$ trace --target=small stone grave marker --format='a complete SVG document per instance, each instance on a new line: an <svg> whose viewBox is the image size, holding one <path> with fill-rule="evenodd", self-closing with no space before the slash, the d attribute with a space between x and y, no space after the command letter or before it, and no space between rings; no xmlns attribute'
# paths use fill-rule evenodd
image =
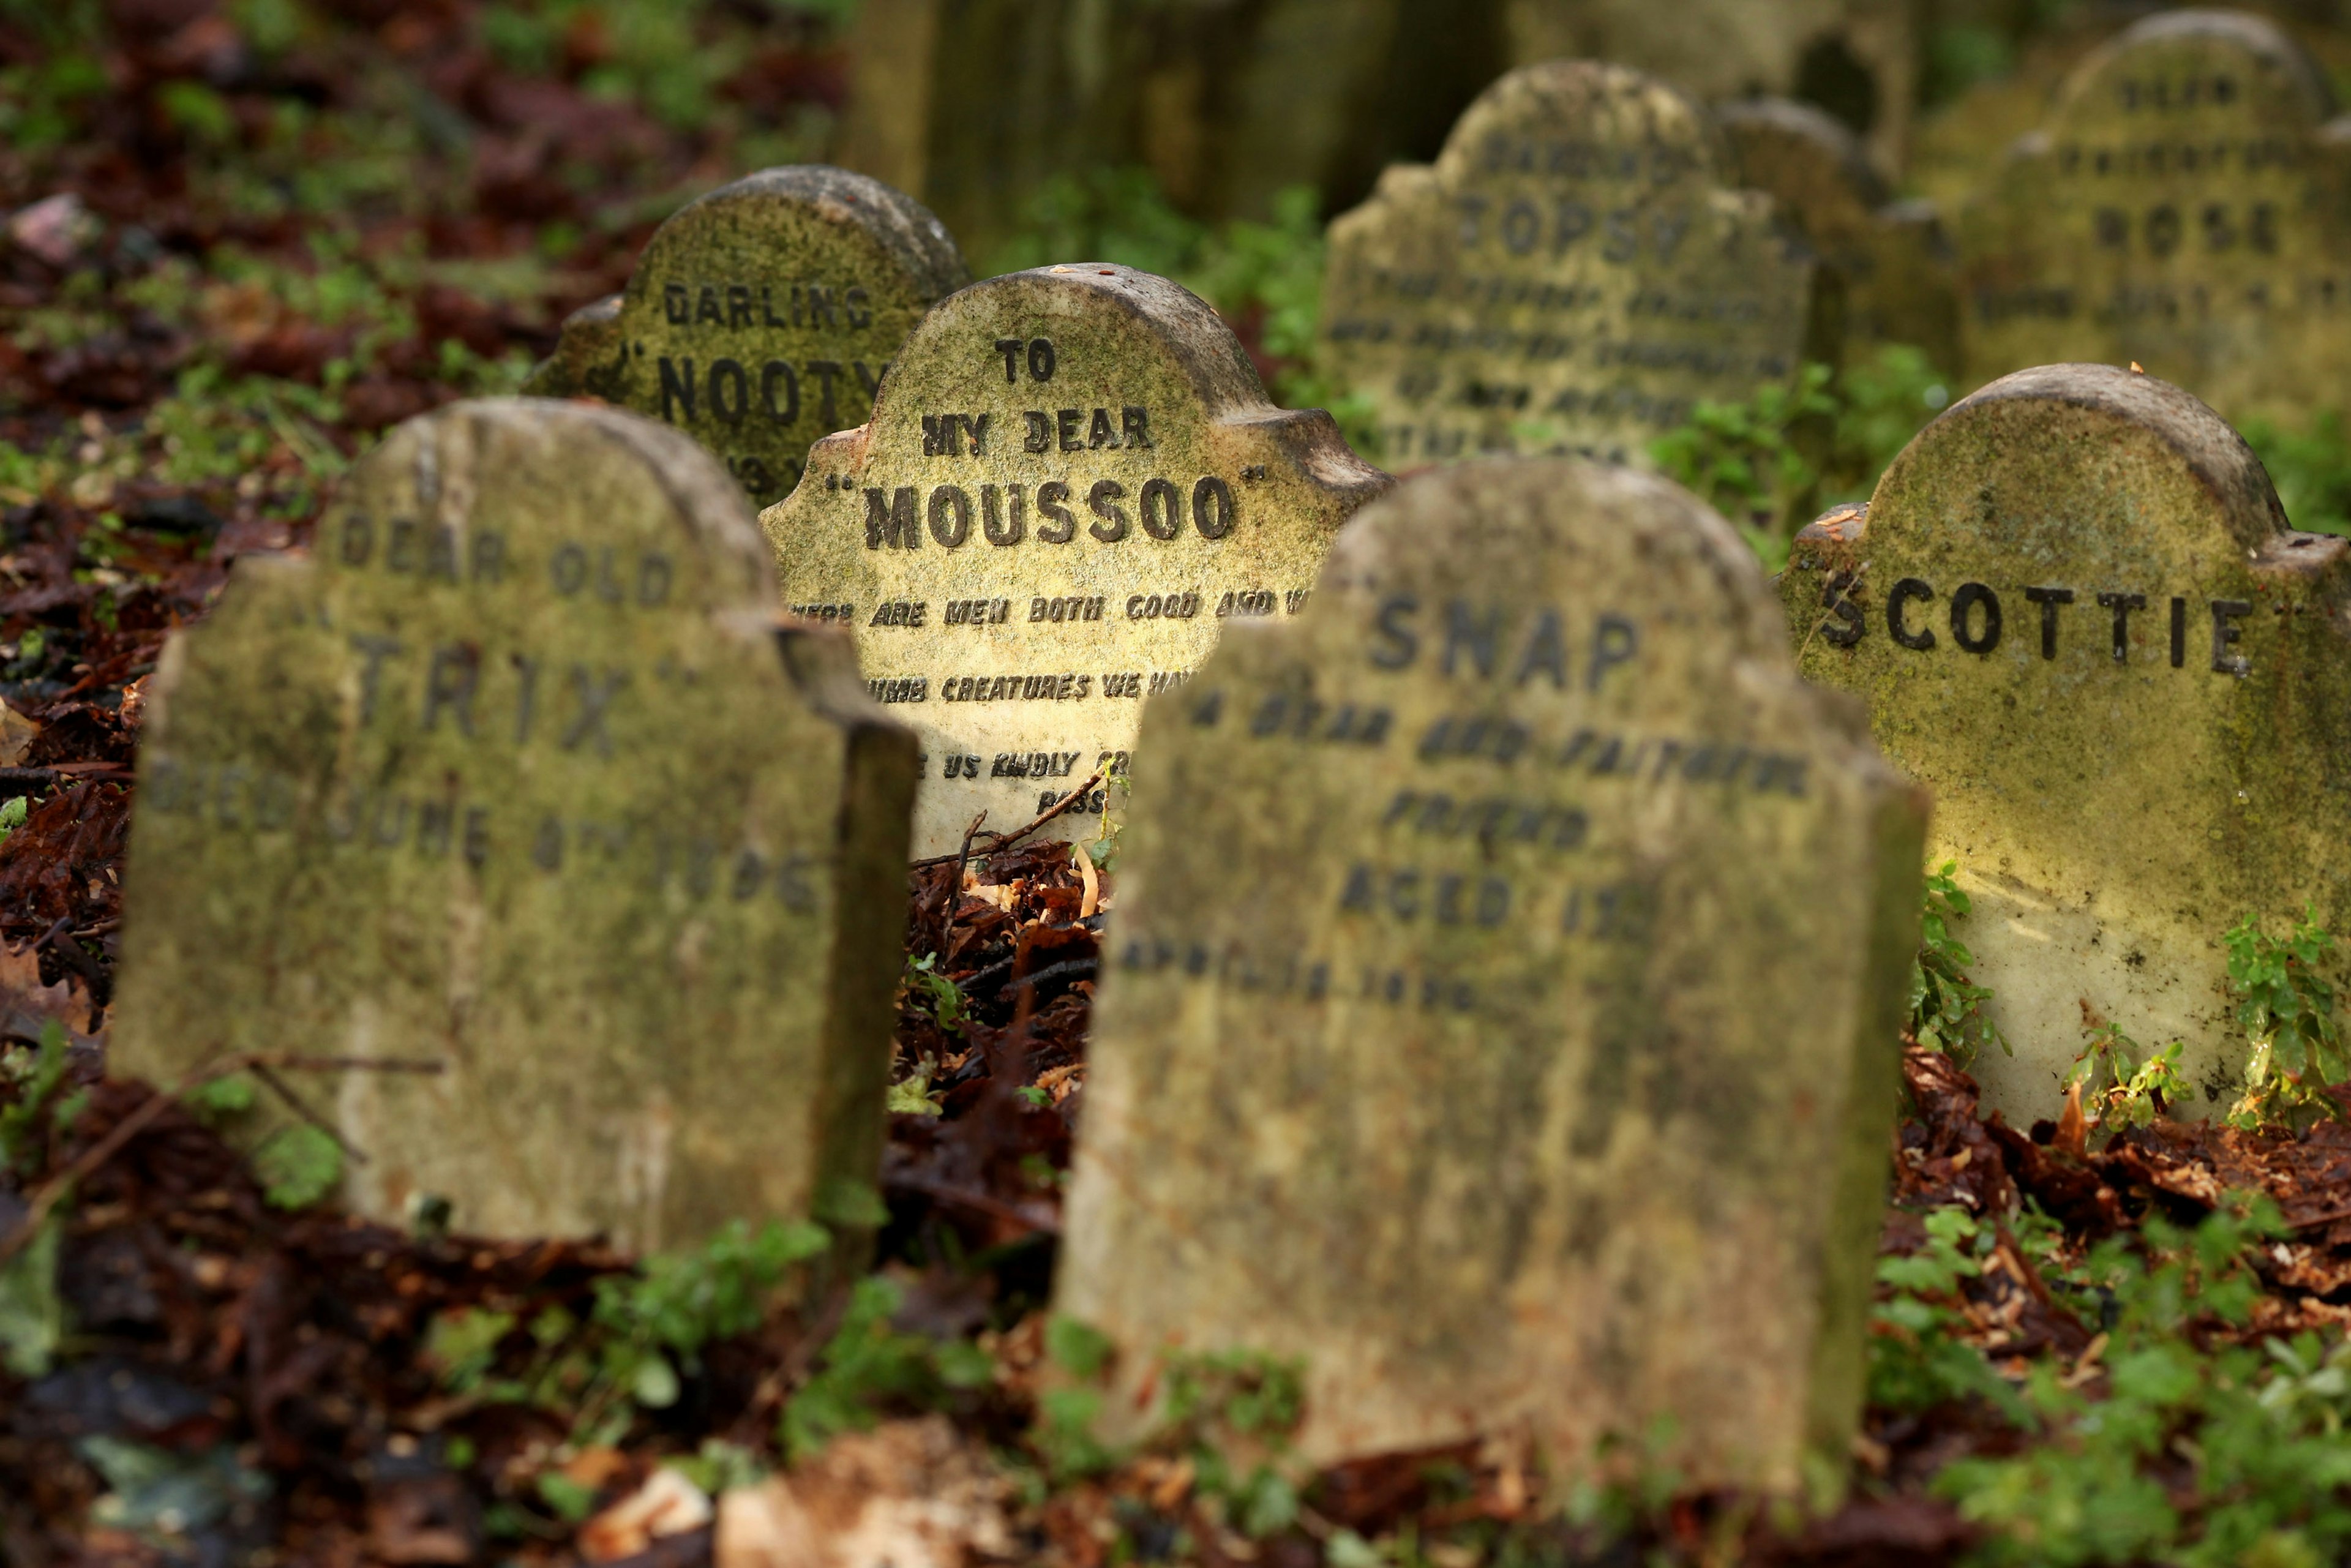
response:
<svg viewBox="0 0 2351 1568"><path fill-rule="evenodd" d="M218 1052L441 1062L438 1076L362 1070L284 1072L366 1157L347 1166L346 1193L362 1211L394 1220L428 1196L449 1199L458 1230L525 1236L605 1233L635 1249L691 1243L729 1219L805 1215L828 1185L875 1179L888 1057L914 741L859 690L846 639L777 626L772 570L748 507L716 461L681 435L621 411L507 399L459 404L403 424L351 472L308 559L246 558L211 618L170 643L148 700L126 892L125 961L110 1048L118 1067L168 1085Z"/></svg>
<svg viewBox="0 0 2351 1568"><path fill-rule="evenodd" d="M1466 465L1411 480L1343 532L1303 617L1232 632L1184 691L1145 713L1056 1303L1121 1348L1109 1411L1140 1411L1167 1352L1253 1351L1306 1361L1302 1456L1315 1462L1521 1431L1574 1466L1612 1433L1639 1442L1673 1416L1672 1462L1690 1482L1792 1487L1808 1449L1840 1461L1861 1404L1864 1329L1896 1080L1897 1028L1915 935L1924 801L1876 757L1858 710L1795 679L1768 586L1728 525L1663 478L1577 461L1533 459Z"/></svg>
<svg viewBox="0 0 2351 1568"><path fill-rule="evenodd" d="M1299 613L1338 525L1393 481L1353 455L1327 413L1273 409L1240 342L1205 303L1164 277L1091 262L990 278L944 301L909 340L869 425L820 442L795 494L762 515L792 613L854 627L870 690L922 732L927 765L914 831L918 854L954 852L978 812L991 831L1007 832L1053 807L1100 768L1107 777L1048 827L1063 836L1094 833L1117 794L1143 700L1187 679L1228 622Z"/></svg>
<svg viewBox="0 0 2351 1568"><path fill-rule="evenodd" d="M1778 98L1738 100L1715 110L1745 185L1770 193L1844 284L1845 359L1855 359L1855 349L1894 342L1917 347L1946 374L1957 371L1956 255L1930 204L1915 201L1896 202L1851 131L1814 107Z"/></svg>
<svg viewBox="0 0 2351 1568"><path fill-rule="evenodd" d="M826 165L770 168L717 189L682 208L653 233L623 293L583 308L566 320L555 354L535 371L525 391L548 397L590 395L674 425L719 455L755 504L765 505L789 494L816 438L862 423L897 348L931 304L967 282L967 267L940 221L910 196L870 178Z"/></svg>
<svg viewBox="0 0 2351 1568"><path fill-rule="evenodd" d="M2351 564L2344 539L2290 531L2262 465L2210 408L2162 381L2101 365L2058 365L2016 372L1956 404L1913 441L1884 475L1865 514L1824 520L1800 533L1782 587L1806 677L1862 695L1888 759L1935 792L1930 858L1955 859L1974 908L1958 928L2014 1056L1986 1050L1973 1064L1991 1105L2022 1124L2056 1113L2090 1014L2114 1021L2145 1051L2181 1039L2195 1116L2226 1109L2238 1092L2245 1048L2226 988L2221 934L2249 914L2274 924L2313 904L2332 930L2351 930Z"/></svg>
<svg viewBox="0 0 2351 1568"><path fill-rule="evenodd" d="M1386 462L1403 468L1499 452L1574 454L1645 466L1649 441L1685 422L1698 400L1741 401L1764 385L1792 381L1807 351L1833 351L1815 327L1815 267L1809 250L1776 220L1769 195L1727 188L1725 149L1707 115L1675 89L1622 66L1563 60L1515 70L1493 85L1459 119L1435 164L1388 167L1370 200L1332 225L1322 329L1332 374L1374 403Z"/></svg>
<svg viewBox="0 0 2351 1568"><path fill-rule="evenodd" d="M2332 95L2316 66L2273 23L2246 14L2200 11L2149 16L2089 57L2067 80L2046 128L2021 141L1988 197L1962 212L1959 225L1964 299L1962 350L1970 383L2060 360L2140 365L2191 391L2233 421L2270 416L2300 429L2314 409L2342 409L2351 358L2351 121L2333 120Z"/></svg>

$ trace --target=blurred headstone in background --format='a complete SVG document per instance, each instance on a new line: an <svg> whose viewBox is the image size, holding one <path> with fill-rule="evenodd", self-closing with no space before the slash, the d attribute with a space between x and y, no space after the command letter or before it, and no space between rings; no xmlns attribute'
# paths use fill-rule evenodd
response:
<svg viewBox="0 0 2351 1568"><path fill-rule="evenodd" d="M1782 99L1756 99L1724 105L1715 116L1729 141L1743 184L1770 193L1845 284L1844 325L1846 343L1864 348L1885 343L1911 344L1924 350L1932 364L1949 372L1958 365L1956 255L1932 204L1922 201L1896 202L1852 131L1818 108Z"/></svg>

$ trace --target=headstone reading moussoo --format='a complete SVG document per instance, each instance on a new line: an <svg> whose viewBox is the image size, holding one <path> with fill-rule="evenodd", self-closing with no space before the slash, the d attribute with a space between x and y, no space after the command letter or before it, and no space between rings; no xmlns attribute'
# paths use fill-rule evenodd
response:
<svg viewBox="0 0 2351 1568"><path fill-rule="evenodd" d="M1521 1433L1574 1469L1614 1437L1642 1446L1671 1420L1667 1462L1692 1484L1794 1487L1813 1455L1840 1466L1862 1403L1867 1303L1897 1082L1898 1027L1917 930L1924 800L1879 760L1855 706L1794 677L1782 619L1753 559L1722 519L1663 478L1568 459L1468 464L1410 480L1345 529L1302 617L1232 631L1186 688L1148 708L1095 1029L1056 1308L1104 1332L1120 1352L1106 1408L1121 1426L1146 1421L1169 1354L1246 1350L1305 1361L1301 1454L1315 1462Z"/></svg>
<svg viewBox="0 0 2351 1568"><path fill-rule="evenodd" d="M1989 1103L2022 1124L2055 1114L2090 1017L2114 1022L2146 1052L2179 1039L2194 1116L2225 1111L2237 1095L2247 1047L2227 985L2222 934L2251 915L2274 932L2309 905L2333 931L2351 923L2351 549L2342 538L2291 530L2259 460L2213 410L2167 382L2104 365L2055 365L2006 376L1943 413L1887 468L1865 515L1833 516L1799 534L1782 586L1804 676L1861 695L1888 759L1934 791L1930 856L1954 860L1973 909L1956 929L2013 1054L1988 1048L1973 1062Z"/></svg>
<svg viewBox="0 0 2351 1568"><path fill-rule="evenodd" d="M716 461L681 435L630 413L561 402L506 400L458 403L401 426L351 471L306 559L244 558L213 615L169 643L148 699L127 878L123 967L110 1049L116 1067L167 1086L220 1056L261 1053L351 1145L344 1193L364 1213L396 1220L437 1198L459 1231L518 1236L603 1234L637 1249L691 1244L733 1218L800 1218L877 1175L915 743L859 689L847 640L819 629L778 628L772 568L748 507ZM429 1074L365 1065L435 1064Z"/></svg>
<svg viewBox="0 0 2351 1568"><path fill-rule="evenodd" d="M1238 339L1207 304L1169 280L1123 267L1091 263L1057 266L991 278L945 300L910 338L867 425L818 444L799 489L762 515L791 612L853 627L870 690L922 734L926 766L914 832L918 854L953 852L981 812L987 830L1006 833L1052 808L1099 771L1102 779L1046 829L1062 836L1091 835L1119 804L1143 701L1186 681L1228 623L1299 614L1339 524L1393 481L1351 452L1327 413L1274 409Z"/></svg>
<svg viewBox="0 0 2351 1568"><path fill-rule="evenodd" d="M931 304L968 281L957 246L936 217L914 199L873 179L826 165L768 168L711 192L678 211L653 234L622 293L585 308L566 320L555 354L534 371L524 391L550 398L590 395L673 424L718 455L758 506L788 495L801 471L807 448L820 436L863 423L897 348Z"/></svg>

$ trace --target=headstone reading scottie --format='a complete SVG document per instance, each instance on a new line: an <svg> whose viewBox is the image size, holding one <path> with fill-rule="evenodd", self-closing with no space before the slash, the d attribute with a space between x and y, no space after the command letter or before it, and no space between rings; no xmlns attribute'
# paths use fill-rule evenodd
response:
<svg viewBox="0 0 2351 1568"><path fill-rule="evenodd" d="M773 571L748 507L716 461L681 435L622 411L518 400L461 403L404 424L357 465L319 527L313 559L246 558L212 617L170 643L148 700L126 894L125 961L111 1043L116 1066L168 1086L217 1053L282 1053L311 1061L279 1071L350 1143L344 1193L361 1211L392 1219L437 1197L458 1230L514 1236L605 1234L640 1249L694 1242L729 1219L801 1216L833 1185L873 1182L879 1154L915 743L859 689L845 638L777 628ZM341 1066L367 1061L439 1063L438 1075Z"/></svg>
<svg viewBox="0 0 2351 1568"><path fill-rule="evenodd" d="M1392 482L1353 455L1326 413L1273 409L1240 342L1205 302L1166 279L1110 264L1061 265L989 279L943 301L909 340L869 425L820 442L796 493L762 515L792 612L853 626L870 690L922 733L926 763L914 833L918 854L954 852L981 811L987 830L1006 833L1057 805L1099 770L1104 777L1046 828L1050 835L1090 836L1122 801L1127 759L1143 700L1186 680L1228 622L1299 613L1338 525Z"/></svg>
<svg viewBox="0 0 2351 1568"><path fill-rule="evenodd" d="M1516 70L1494 84L1462 115L1435 165L1391 165L1369 201L1332 225L1322 329L1332 374L1374 403L1386 462L1405 468L1499 452L1572 454L1646 465L1649 442L1687 421L1697 401L1737 402L1794 376L1808 350L1830 351L1816 323L1815 264L1762 193L1728 189L1723 144L1707 115L1675 89L1621 66L1564 60Z"/></svg>
<svg viewBox="0 0 2351 1568"><path fill-rule="evenodd" d="M1845 359L1864 358L1875 345L1893 343L1915 346L1949 374L1958 362L1956 255L1929 204L1895 201L1850 130L1811 105L1777 99L1737 100L1715 111L1745 185L1770 193L1844 284Z"/></svg>
<svg viewBox="0 0 2351 1568"><path fill-rule="evenodd" d="M2351 930L2351 894L2342 846L2351 841L2351 562L2343 538L2290 531L2262 465L2212 410L2166 382L2101 365L2058 365L2011 374L1952 407L1911 443L1882 477L1865 517L1818 523L1800 535L1782 585L1804 675L1862 695L1888 759L1934 791L1930 858L1955 859L1974 908L1956 928L2014 1055L1985 1049L1973 1064L1991 1104L2022 1124L2058 1113L2064 1076L2084 1047L2085 1013L2113 1021L2145 1051L2180 1039L2196 1116L2229 1107L2247 1051L2227 988L2221 935L2249 914L2274 924L2313 904L2332 930Z"/></svg>
<svg viewBox="0 0 2351 1568"><path fill-rule="evenodd" d="M2195 393L2233 421L2269 416L2299 429L2314 409L2342 408L2351 342L2351 122L2333 121L2333 98L2317 67L2270 21L2234 12L2179 12L2142 20L2086 60L2066 83L2046 129L2021 141L1993 192L1959 219L1964 298L1963 350L1970 382L2061 360L2138 364Z"/></svg>
<svg viewBox="0 0 2351 1568"><path fill-rule="evenodd" d="M1672 1417L1671 1463L1693 1484L1794 1485L1805 1452L1840 1458L1861 1407L1865 1320L1896 1086L1897 1032L1916 933L1924 800L1877 758L1857 707L1794 678L1782 618L1752 559L1721 519L1663 478L1570 460L1531 459L1455 468L1413 479L1343 533L1304 617L1231 633L1188 686L1145 715L1056 1303L1120 1347L1112 1411L1141 1411L1169 1353L1248 1350L1306 1360L1303 1455L1318 1461L1519 1430L1574 1465L1612 1435L1639 1444Z"/></svg>
<svg viewBox="0 0 2351 1568"><path fill-rule="evenodd" d="M968 280L964 262L946 229L919 203L878 181L825 165L767 169L709 193L672 215L650 239L623 293L581 309L566 321L555 354L533 372L525 391L552 397L590 395L670 423L719 455L755 504L766 505L790 492L812 441L867 419L883 373L928 307Z"/></svg>

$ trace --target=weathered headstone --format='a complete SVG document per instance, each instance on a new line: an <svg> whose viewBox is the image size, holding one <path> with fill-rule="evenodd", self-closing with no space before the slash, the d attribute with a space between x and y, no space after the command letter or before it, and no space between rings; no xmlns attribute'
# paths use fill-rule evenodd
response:
<svg viewBox="0 0 2351 1568"><path fill-rule="evenodd" d="M2212 410L2165 382L2100 365L2059 365L2014 373L1953 406L1910 444L1882 477L1865 517L1816 525L1799 535L1782 588L1804 675L1862 695L1888 759L1935 792L1931 857L1954 859L1975 907L1959 930L2014 1056L1986 1050L1974 1064L1991 1104L2023 1123L2057 1113L2062 1079L2082 1046L2085 1006L2150 1051L2179 1038L2197 1115L2228 1108L2245 1054L2226 988L2221 934L2248 914L2277 921L2314 904L2333 930L2351 929L2351 560L2343 539L2290 531L2261 464Z"/></svg>
<svg viewBox="0 0 2351 1568"><path fill-rule="evenodd" d="M845 639L777 627L773 571L748 508L716 462L684 437L628 413L552 402L465 402L402 425L357 466L320 525L314 559L246 558L210 620L170 643L148 700L126 894L125 960L110 1047L117 1067L169 1084L217 1052L442 1063L438 1076L362 1069L283 1071L367 1158L347 1167L346 1194L364 1211L393 1218L427 1196L449 1199L458 1229L513 1235L605 1233L639 1249L691 1242L730 1218L802 1215L831 1183L873 1182L879 1154L915 743L859 691Z"/></svg>
<svg viewBox="0 0 2351 1568"><path fill-rule="evenodd" d="M581 309L566 321L555 355L536 370L524 390L537 396L592 396L671 423L717 455L757 505L788 495L801 471L806 450L818 437L863 423L890 360L928 307L969 280L962 257L941 223L913 198L865 176L819 164L768 169L721 187L682 208L653 233L623 293Z"/></svg>
<svg viewBox="0 0 2351 1568"><path fill-rule="evenodd" d="M1107 1410L1139 1413L1164 1381L1161 1354L1249 1350L1306 1361L1302 1456L1314 1461L1522 1431L1573 1467L1611 1434L1640 1443L1672 1416L1672 1462L1690 1482L1793 1486L1808 1450L1839 1464L1861 1404L1865 1318L1896 1086L1897 1030L1914 940L1925 800L1877 759L1858 709L1793 677L1782 619L1751 558L1723 521L1663 478L1565 460L1469 465L1412 479L1343 532L1304 616L1232 632L1186 688L1146 711L1056 1301L1121 1349Z"/></svg>
<svg viewBox="0 0 2351 1568"><path fill-rule="evenodd" d="M1048 826L1061 836L1095 833L1117 793L1144 698L1186 680L1228 621L1297 614L1340 523L1392 482L1352 454L1327 413L1273 409L1239 341L1206 304L1171 281L1121 267L1088 262L993 277L944 301L911 337L867 426L820 442L799 489L762 516L793 613L852 625L871 691L922 733L926 767L914 831L918 853L953 852L978 812L992 831L1010 831L1061 800L1100 768L1110 777Z"/></svg>
<svg viewBox="0 0 2351 1568"><path fill-rule="evenodd" d="M1825 103L1866 141L1879 168L1903 168L1912 119L1919 55L1914 0L1503 0L1510 61L1520 64L1570 57L1604 58L1651 72L1707 102L1765 93Z"/></svg>
<svg viewBox="0 0 2351 1568"><path fill-rule="evenodd" d="M1844 283L1844 324L1849 360L1855 349L1895 342L1917 347L1947 373L1957 371L1956 256L1930 204L1895 201L1850 131L1814 107L1780 99L1741 99L1716 110L1744 185L1769 193Z"/></svg>
<svg viewBox="0 0 2351 1568"><path fill-rule="evenodd" d="M2275 416L2299 427L2313 408L2340 407L2351 346L2351 122L2336 120L2324 74L2269 21L2239 13L2179 12L2147 18L2094 54L2068 80L2046 129L2020 142L1993 192L1959 218L1963 291L1962 347L1970 382L2061 360L2140 364L2196 393L2231 420Z"/></svg>
<svg viewBox="0 0 2351 1568"><path fill-rule="evenodd" d="M1502 78L1466 111L1435 164L1391 166L1368 202L1332 225L1322 331L1332 373L1374 402L1387 463L1403 468L1499 452L1572 454L1643 465L1650 440L1685 422L1698 400L1741 401L1767 384L1792 381L1808 351L1829 353L1811 252L1777 220L1770 196L1726 188L1727 153L1709 119L1679 91L1623 67L1575 60L1526 68Z"/></svg>

